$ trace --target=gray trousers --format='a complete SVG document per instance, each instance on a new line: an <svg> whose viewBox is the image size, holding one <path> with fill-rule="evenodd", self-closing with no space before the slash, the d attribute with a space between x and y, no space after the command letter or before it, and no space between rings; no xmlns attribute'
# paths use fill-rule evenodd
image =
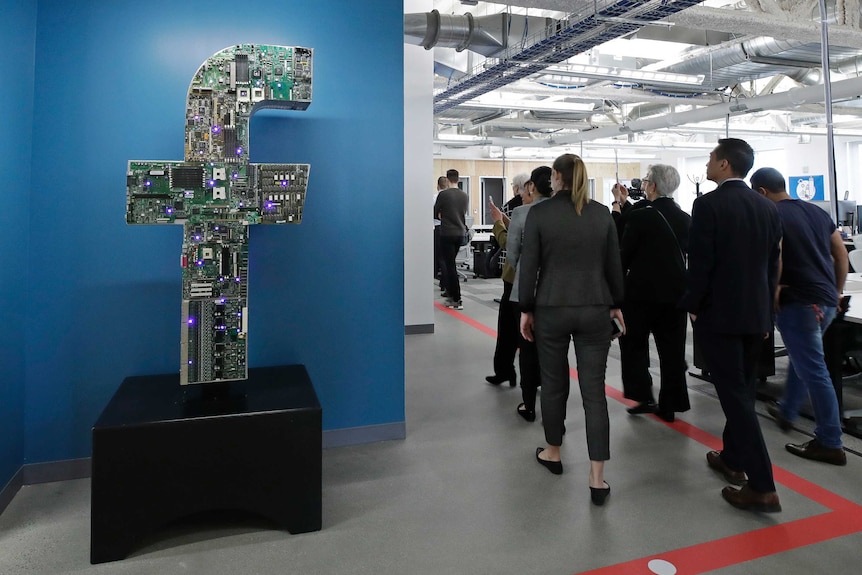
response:
<svg viewBox="0 0 862 575"><path fill-rule="evenodd" d="M590 461L604 461L609 459L609 422L605 392L605 374L612 332L608 306L537 306L534 314L535 334L542 380L541 409L546 440L549 445L560 447L569 391L568 354L569 341L574 341L579 384L585 415L586 437Z"/></svg>

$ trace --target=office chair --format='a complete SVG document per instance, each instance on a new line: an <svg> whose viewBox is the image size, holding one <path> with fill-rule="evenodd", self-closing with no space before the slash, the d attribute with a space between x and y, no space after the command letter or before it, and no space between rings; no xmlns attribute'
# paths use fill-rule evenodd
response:
<svg viewBox="0 0 862 575"><path fill-rule="evenodd" d="M848 255L852 271L858 273L862 273L862 249L857 248L852 251L850 251Z"/></svg>
<svg viewBox="0 0 862 575"><path fill-rule="evenodd" d="M466 216L465 221L467 228L467 243L459 249L458 253L456 256L456 271L460 280L467 282L467 275L463 272L466 270L470 270L470 255L472 251L471 241L475 232L473 228L474 218L471 216Z"/></svg>

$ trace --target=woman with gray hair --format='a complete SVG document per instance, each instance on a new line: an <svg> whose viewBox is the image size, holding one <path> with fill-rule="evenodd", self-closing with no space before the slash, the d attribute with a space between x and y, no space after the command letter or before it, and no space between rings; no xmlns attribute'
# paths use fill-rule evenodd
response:
<svg viewBox="0 0 862 575"><path fill-rule="evenodd" d="M625 276L625 298L622 309L626 320L627 331L620 339L622 378L625 397L639 403L627 410L631 414L655 413L667 422L675 421L675 412L687 411L690 407L686 384L685 343L687 329L686 312L676 306L686 289L686 258L691 217L681 210L672 197L680 182L680 175L673 166L658 164L649 167L647 176L641 179L649 206L631 212L621 240L621 259ZM652 378L649 372L649 334L654 338L659 357L661 381L657 405L652 390Z"/></svg>

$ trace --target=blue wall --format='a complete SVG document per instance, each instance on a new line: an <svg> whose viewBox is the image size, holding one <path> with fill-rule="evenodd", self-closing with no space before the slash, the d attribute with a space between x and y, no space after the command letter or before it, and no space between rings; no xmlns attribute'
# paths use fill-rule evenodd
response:
<svg viewBox="0 0 862 575"><path fill-rule="evenodd" d="M0 0L0 55L0 108L3 112L3 136L0 140L0 171L3 175L2 208L0 212L0 317L0 424L0 490L6 485L23 463L25 446L24 404L25 390L25 350L26 302L28 278L29 204L31 153L31 130L33 107L33 71L36 24L36 0Z"/></svg>
<svg viewBox="0 0 862 575"><path fill-rule="evenodd" d="M224 47L240 43L298 45L314 48L314 99L307 112L261 112L252 119L250 151L253 162L299 162L312 164L303 224L296 226L256 226L250 231L250 366L305 363L323 406L325 430L404 421L403 258L403 172L402 1L394 0L306 2L302 0L227 2L125 0L82 2L41 0L38 16L31 208L32 213L26 387L27 463L83 457L90 455L90 428L124 376L179 371L180 262L181 226L129 226L125 224L125 173L127 160L183 160L185 98L192 75L207 58Z"/></svg>

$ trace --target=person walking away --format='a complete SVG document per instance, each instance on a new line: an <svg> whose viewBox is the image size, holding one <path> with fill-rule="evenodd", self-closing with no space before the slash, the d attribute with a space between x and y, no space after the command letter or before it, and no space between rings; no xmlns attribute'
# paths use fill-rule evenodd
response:
<svg viewBox="0 0 862 575"><path fill-rule="evenodd" d="M639 403L626 411L631 414L656 413L665 421L674 422L676 413L690 409L686 377L685 346L687 327L687 314L677 306L686 288L686 258L691 217L676 204L672 197L680 182L680 175L673 166L660 164L650 166L647 176L641 180L646 196L646 209L631 209L621 243L621 258L625 280L625 301L622 309L626 320L627 334L619 339L624 396ZM658 406L652 391L652 377L649 371L650 333L654 339L659 358L661 377Z"/></svg>
<svg viewBox="0 0 862 575"><path fill-rule="evenodd" d="M762 342L772 330L772 299L776 285L781 226L775 205L750 189L744 181L754 162L754 151L745 140L728 138L719 140L706 165L706 177L719 185L715 190L694 200L689 241L689 264L687 286L681 305L690 313L696 345L700 348L726 418L722 451L710 451L707 455L707 464L741 489L728 486L722 490L722 497L734 507L751 511L778 512L781 508L774 481L771 463L755 410L756 386L755 369Z"/></svg>
<svg viewBox="0 0 862 575"><path fill-rule="evenodd" d="M552 195L551 177L552 169L547 166L540 166L532 171L529 179L525 184L525 190L522 195L523 205L515 209L512 213L506 245L507 255L507 262L515 268L515 278L511 295L513 318L520 326L520 312L518 306L518 279L522 246L524 225L530 207L546 200ZM522 402L516 407L516 412L529 423L536 420L535 408L538 388L541 384L541 377L537 350L534 342L525 340L519 329L518 338L519 352L518 356L521 379Z"/></svg>
<svg viewBox="0 0 862 575"><path fill-rule="evenodd" d="M440 221L440 249L444 272L444 283L448 297L446 306L457 310L463 309L461 298L460 285L456 267L456 260L458 252L465 241L467 232L466 221L466 214L469 204L469 199L466 193L457 187L459 180L459 174L457 170L451 169L445 173L450 186L439 193L435 203L434 212L436 216Z"/></svg>
<svg viewBox="0 0 862 575"><path fill-rule="evenodd" d="M506 258L502 272L503 294L499 302L497 322L497 336L493 360L494 374L486 377L486 381L493 385L499 385L507 380L512 388L516 385L517 377L514 365L516 354L518 350L518 337L519 327L515 312L510 300L515 274L515 270ZM489 206L491 217L494 222L492 232L499 246L506 248L508 235L509 216L489 199ZM516 196L505 205L509 206L517 198L517 204L522 205L524 184L530 177L526 174L518 174L513 179L513 189Z"/></svg>
<svg viewBox="0 0 862 575"><path fill-rule="evenodd" d="M604 462L610 458L607 401L604 390L607 358L612 336L612 319L616 319L624 331L623 315L619 308L623 298L623 280L616 229L608 207L589 199L589 184L585 166L580 157L566 153L556 159L552 167L551 181L556 194L548 200L531 208L526 219L522 252L520 261L519 290L522 336L537 345L542 385L541 405L546 446L537 448L535 457L539 463L556 475L563 472L560 452L570 380L568 374L568 350L570 341L574 341L579 383L584 408L588 451L590 462L589 484L592 502L603 506L610 492L610 486L604 479Z"/></svg>
<svg viewBox="0 0 862 575"><path fill-rule="evenodd" d="M815 419L814 439L801 444L788 443L785 447L790 453L805 458L837 465L846 465L846 455L843 449L841 423L837 397L825 360L823 345L823 335L835 317L848 270L848 255L839 230L826 212L811 203L791 198L787 192L783 175L773 168L760 168L750 177L751 188L776 204L783 231L779 285L775 294L776 324L780 332L790 360L784 393L779 406L770 406L768 410L783 431L791 429L805 395L809 396Z"/></svg>

